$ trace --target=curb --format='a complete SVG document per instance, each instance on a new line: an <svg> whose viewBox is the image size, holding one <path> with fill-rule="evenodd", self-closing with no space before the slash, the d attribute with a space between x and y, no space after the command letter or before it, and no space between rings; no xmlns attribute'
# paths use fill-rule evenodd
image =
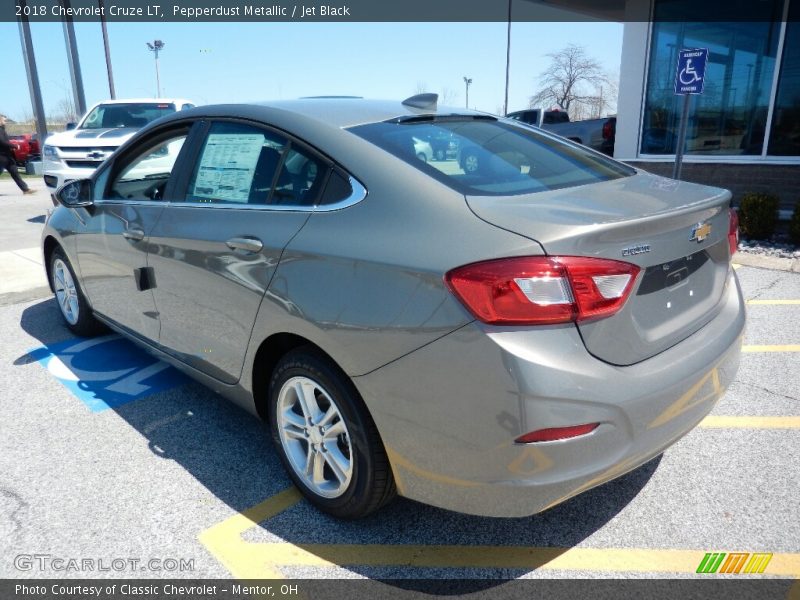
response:
<svg viewBox="0 0 800 600"><path fill-rule="evenodd" d="M0 294L0 306L6 306L34 300L50 298L52 294L52 292L48 285L21 291Z"/></svg>
<svg viewBox="0 0 800 600"><path fill-rule="evenodd" d="M733 256L733 262L740 265L745 266L763 269L786 271L789 272L800 273L800 259L787 258L750 254L739 251Z"/></svg>

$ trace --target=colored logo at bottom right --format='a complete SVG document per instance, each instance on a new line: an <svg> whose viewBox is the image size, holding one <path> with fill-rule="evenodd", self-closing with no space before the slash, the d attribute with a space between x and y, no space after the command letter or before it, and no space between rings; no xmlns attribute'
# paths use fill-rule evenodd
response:
<svg viewBox="0 0 800 600"><path fill-rule="evenodd" d="M773 553L706 553L696 570L697 573L710 574L758 574L763 573L773 556Z"/></svg>

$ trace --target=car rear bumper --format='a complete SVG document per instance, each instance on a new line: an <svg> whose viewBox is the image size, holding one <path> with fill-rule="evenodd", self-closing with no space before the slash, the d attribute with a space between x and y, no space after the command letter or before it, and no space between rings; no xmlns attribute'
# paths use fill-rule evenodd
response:
<svg viewBox="0 0 800 600"><path fill-rule="evenodd" d="M574 325L528 328L501 328L472 323L376 371L354 379L375 420L386 446L400 494L426 503L471 514L511 517L535 514L582 492L622 475L652 459L696 426L711 410L733 380L737 371L745 319L744 304L734 272L730 272L723 309L711 322L685 340L654 357L631 366L617 367L589 355ZM569 440L523 445L512 441L531 430L599 422L600 426L590 434Z"/></svg>

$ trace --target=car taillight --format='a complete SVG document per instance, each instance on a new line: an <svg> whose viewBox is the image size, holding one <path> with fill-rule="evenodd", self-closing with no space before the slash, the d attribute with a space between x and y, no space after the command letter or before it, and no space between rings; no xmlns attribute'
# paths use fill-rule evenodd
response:
<svg viewBox="0 0 800 600"><path fill-rule="evenodd" d="M731 257L737 250L739 239L739 220L737 211L731 207L729 210L729 227L728 238Z"/></svg>
<svg viewBox="0 0 800 600"><path fill-rule="evenodd" d="M610 140L613 134L612 129L612 125L611 121L607 121L603 124L602 131L602 136L604 140Z"/></svg>
<svg viewBox="0 0 800 600"><path fill-rule="evenodd" d="M607 259L568 256L554 257L537 256L533 257L512 257L474 263L453 269L445 275L445 281L450 289L476 318L487 324L534 325L585 321L611 316L624 306L640 268L633 264Z"/></svg>

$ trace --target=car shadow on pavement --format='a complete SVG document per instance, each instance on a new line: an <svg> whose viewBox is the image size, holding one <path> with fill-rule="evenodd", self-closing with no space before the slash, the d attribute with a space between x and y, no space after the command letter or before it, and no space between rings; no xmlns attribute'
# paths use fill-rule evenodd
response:
<svg viewBox="0 0 800 600"><path fill-rule="evenodd" d="M580 495L541 514L523 518L486 518L464 515L399 498L372 516L358 521L340 521L324 515L304 500L247 531L245 542L287 542L304 546L326 561L373 579L411 579L395 586L414 589L413 578L429 578L420 591L430 592L430 579L444 576L475 580L473 588L443 586L437 593L448 594L447 590L477 591L529 573L598 531L633 500L652 477L660 461L660 457L615 480ZM148 440L149 448L158 459L174 461L220 500L239 513L288 488L291 484L275 451L265 424L205 387L186 378L176 385L127 402L109 402L110 409ZM484 567L473 569L393 565L369 567L348 564L346 548L366 544L388 545L505 546L553 549L537 562L535 553L524 568ZM43 345L18 358L14 364L20 365L39 360L53 348L56 354L70 340L80 343L64 326L54 299L28 306L21 315L21 328ZM143 364L154 359L131 343L117 338L116 346L109 345L107 355L117 352L125 356L120 373L131 365L131 353L142 355ZM95 383L82 387L102 399L113 382ZM114 365L102 367L110 373ZM147 385L147 378L138 382ZM87 418L94 417L87 409Z"/></svg>

